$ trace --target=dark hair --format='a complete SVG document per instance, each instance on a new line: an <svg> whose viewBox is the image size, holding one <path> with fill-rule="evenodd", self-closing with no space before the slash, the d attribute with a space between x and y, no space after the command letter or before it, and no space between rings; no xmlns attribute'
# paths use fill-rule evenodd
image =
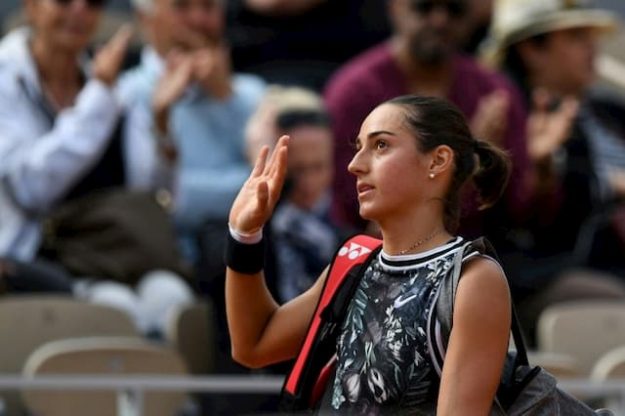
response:
<svg viewBox="0 0 625 416"><path fill-rule="evenodd" d="M439 98L409 95L398 97L390 100L385 103L400 106L405 110L406 120L410 128L416 133L418 147L423 152L428 152L441 145L448 145L454 151L455 167L452 180L444 201L444 224L448 231L455 231L458 226L460 211L460 190L467 180L472 178L479 194L480 203L480 209L485 209L493 205L501 196L507 184L510 172L510 162L506 153L485 141L474 139L470 131L466 121L459 109L447 101Z"/></svg>
<svg viewBox="0 0 625 416"><path fill-rule="evenodd" d="M279 130L286 131L302 126L310 126L330 128L330 119L327 113L323 110L309 109L298 109L294 110L286 110L277 115L276 124Z"/></svg>

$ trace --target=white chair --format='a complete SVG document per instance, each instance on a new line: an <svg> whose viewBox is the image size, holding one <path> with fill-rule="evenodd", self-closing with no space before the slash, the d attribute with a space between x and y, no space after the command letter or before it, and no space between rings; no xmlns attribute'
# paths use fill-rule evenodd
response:
<svg viewBox="0 0 625 416"><path fill-rule="evenodd" d="M69 339L49 342L39 348L30 356L25 365L23 374L32 378L39 375L72 374L103 374L112 376L135 375L139 376L187 375L185 364L178 353L171 349L132 337L90 337ZM126 396L115 391L71 390L60 390L26 390L21 395L28 410L38 416L111 416L125 414L137 414L140 408L145 416L174 416L184 405L187 395L182 392L145 392L139 404L119 399Z"/></svg>
<svg viewBox="0 0 625 416"><path fill-rule="evenodd" d="M179 308L173 311L169 318L166 334L167 340L172 344L185 360L190 372L194 374L205 374L213 372L215 368L215 353L216 345L214 323L212 316L214 310L211 303L203 301L187 305Z"/></svg>
<svg viewBox="0 0 625 416"><path fill-rule="evenodd" d="M25 296L7 296L0 298L0 339L4 340L0 352L0 372L20 374L27 358L36 348L49 341L72 337L115 335L141 337L131 319L126 313L111 307L87 303L67 296L49 295L29 295ZM18 397L13 391L2 392L2 398L8 416L16 415L21 406Z"/></svg>
<svg viewBox="0 0 625 416"><path fill-rule="evenodd" d="M615 378L625 378L625 345L618 347L611 350L606 353L597 360L591 371L590 375L591 379L600 381Z"/></svg>
<svg viewBox="0 0 625 416"><path fill-rule="evenodd" d="M537 365L543 368L553 375L558 379L568 379L582 377L583 375L575 358L569 355L564 354L535 351L528 351L528 358L531 365Z"/></svg>
<svg viewBox="0 0 625 416"><path fill-rule="evenodd" d="M603 381L616 378L621 379L625 378L625 345L612 349L599 358L593 367L590 374L590 378L595 381ZM604 400L603 404L604 406L614 410L616 414L620 415L625 414L625 403L620 397L609 397Z"/></svg>
<svg viewBox="0 0 625 416"><path fill-rule="evenodd" d="M572 356L578 363L579 367L583 374L589 374L592 367L597 359L611 349L625 344L625 302L613 300L588 300L562 303L553 305L545 309L539 318L537 328L537 342L539 351L564 354Z"/></svg>

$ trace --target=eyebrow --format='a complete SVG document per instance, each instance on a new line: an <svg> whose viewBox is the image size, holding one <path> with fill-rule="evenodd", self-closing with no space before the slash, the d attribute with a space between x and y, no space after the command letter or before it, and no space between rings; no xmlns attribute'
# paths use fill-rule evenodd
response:
<svg viewBox="0 0 625 416"><path fill-rule="evenodd" d="M380 131L375 131L368 134L367 135L366 139L369 140L383 134L387 135L396 136L396 134L392 132L383 130L378 130ZM357 137L356 140L360 139L360 137Z"/></svg>
<svg viewBox="0 0 625 416"><path fill-rule="evenodd" d="M367 138L370 139L383 134L394 136L397 135L394 133L389 131L381 130L380 131L376 131L372 132L367 135Z"/></svg>

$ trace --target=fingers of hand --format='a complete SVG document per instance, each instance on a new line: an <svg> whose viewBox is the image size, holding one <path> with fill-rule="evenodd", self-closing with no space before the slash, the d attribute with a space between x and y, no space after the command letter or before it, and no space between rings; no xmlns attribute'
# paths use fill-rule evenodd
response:
<svg viewBox="0 0 625 416"><path fill-rule="evenodd" d="M168 52L166 58L166 62L167 70L173 70L177 67L184 61L188 59L188 54L185 53L176 48L174 48Z"/></svg>
<svg viewBox="0 0 625 416"><path fill-rule="evenodd" d="M113 49L118 50L126 50L132 38L134 31L132 25L127 23L122 25L116 32L109 42L109 44Z"/></svg>
<svg viewBox="0 0 625 416"><path fill-rule="evenodd" d="M287 147L282 147L278 153L277 162L273 171L271 177L274 182L274 189L279 193L283 186L286 177L287 163Z"/></svg>
<svg viewBox="0 0 625 416"><path fill-rule="evenodd" d="M264 171L269 150L268 146L263 146L256 160L255 165L253 169L252 175L253 177L257 177L261 175Z"/></svg>
<svg viewBox="0 0 625 416"><path fill-rule="evenodd" d="M203 48L209 45L210 41L206 36L199 32L189 27L182 26L177 28L177 38L178 42L185 50L189 51L193 51L198 49Z"/></svg>
<svg viewBox="0 0 625 416"><path fill-rule="evenodd" d="M109 62L112 62L117 65L121 62L129 46L133 34L133 30L131 24L125 24L117 30L113 36L98 52L97 58L104 59Z"/></svg>
<svg viewBox="0 0 625 416"><path fill-rule="evenodd" d="M547 112L549 105L552 100L552 96L545 90L540 88L532 91L532 96L533 106L536 111Z"/></svg>
<svg viewBox="0 0 625 416"><path fill-rule="evenodd" d="M280 137L272 153L270 161L266 170L269 175L274 176L278 172L286 168L287 153L289 138L290 137L285 135Z"/></svg>
<svg viewBox="0 0 625 416"><path fill-rule="evenodd" d="M571 97L566 97L561 106L561 111L571 120L576 117L579 109L579 100Z"/></svg>
<svg viewBox="0 0 625 416"><path fill-rule="evenodd" d="M258 208L261 210L265 210L268 204L269 198L269 187L267 181L259 181L257 184L256 189Z"/></svg>

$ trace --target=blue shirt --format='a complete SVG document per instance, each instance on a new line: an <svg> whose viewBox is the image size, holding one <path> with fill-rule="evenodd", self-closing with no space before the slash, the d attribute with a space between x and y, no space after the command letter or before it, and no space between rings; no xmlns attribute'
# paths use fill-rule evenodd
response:
<svg viewBox="0 0 625 416"><path fill-rule="evenodd" d="M178 148L178 158L174 218L177 225L185 231L197 230L208 221L226 221L230 207L240 188L249 175L250 167L245 155L244 129L248 119L255 110L264 93L265 84L260 78L249 75L232 75L232 95L225 100L219 100L210 96L197 85L191 85L181 99L174 105L170 114L170 132ZM164 62L152 48L145 47L139 66L127 72L120 81L120 90L125 98L124 102L134 101L134 105L144 108L147 115L151 119L151 99L158 81L164 70ZM146 128L144 134L152 136L151 123L145 123L151 128Z"/></svg>

